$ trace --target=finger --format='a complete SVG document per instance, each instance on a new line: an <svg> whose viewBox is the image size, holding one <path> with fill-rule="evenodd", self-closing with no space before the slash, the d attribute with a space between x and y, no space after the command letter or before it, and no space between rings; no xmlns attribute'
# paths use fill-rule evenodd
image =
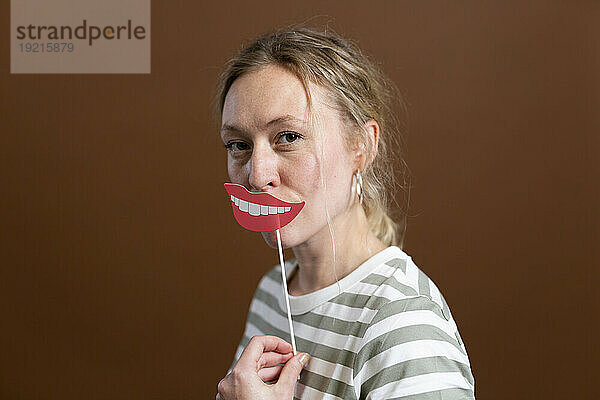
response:
<svg viewBox="0 0 600 400"><path fill-rule="evenodd" d="M278 365L268 368L264 368L258 371L258 374L261 379L264 383L268 383L275 380L279 377L280 373L284 366Z"/></svg>
<svg viewBox="0 0 600 400"><path fill-rule="evenodd" d="M293 356L293 352L282 354L275 352L267 352L262 354L258 362L258 369L272 367L279 364L283 364L287 362Z"/></svg>
<svg viewBox="0 0 600 400"><path fill-rule="evenodd" d="M254 336L250 341L242 353L237 363L244 368L253 368L258 372L258 362L263 353L272 351L284 354L288 353L292 351L292 346L281 338L274 336Z"/></svg>
<svg viewBox="0 0 600 400"><path fill-rule="evenodd" d="M306 365L310 357L307 353L299 353L293 357L286 363L281 372L277 385L280 385L292 391L302 370Z"/></svg>

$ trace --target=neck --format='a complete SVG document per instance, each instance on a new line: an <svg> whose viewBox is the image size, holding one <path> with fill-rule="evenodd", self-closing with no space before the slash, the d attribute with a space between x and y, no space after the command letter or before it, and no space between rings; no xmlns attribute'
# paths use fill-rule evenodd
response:
<svg viewBox="0 0 600 400"><path fill-rule="evenodd" d="M288 284L289 293L296 296L306 294L328 286L345 277L366 260L386 247L369 228L367 219L362 207L356 204L345 213L332 220L332 226L334 241L332 242L329 226L325 226L322 230L300 245L293 247L293 251L298 263L298 269ZM335 263L334 256L333 244L335 244Z"/></svg>

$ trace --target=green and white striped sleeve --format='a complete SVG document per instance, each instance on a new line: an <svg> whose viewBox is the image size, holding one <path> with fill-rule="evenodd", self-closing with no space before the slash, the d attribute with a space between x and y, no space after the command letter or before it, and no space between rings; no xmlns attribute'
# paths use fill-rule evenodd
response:
<svg viewBox="0 0 600 400"><path fill-rule="evenodd" d="M406 400L461 399L474 399L474 382L467 354L460 342L456 326L433 300L424 296L417 296L389 302L378 311L366 331L354 362L354 387L357 399L366 400L401 399Z"/></svg>

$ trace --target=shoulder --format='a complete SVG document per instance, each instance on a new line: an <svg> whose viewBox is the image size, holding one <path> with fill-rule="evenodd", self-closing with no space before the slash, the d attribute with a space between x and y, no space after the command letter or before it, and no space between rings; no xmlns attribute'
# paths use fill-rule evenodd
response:
<svg viewBox="0 0 600 400"><path fill-rule="evenodd" d="M452 318L449 307L437 285L418 267L410 256L397 247L391 247L386 260L376 271L368 277L369 283L377 285L377 289L373 294L386 299L385 305L387 309L408 306L416 308L420 307L436 310L444 319L448 320Z"/></svg>
<svg viewBox="0 0 600 400"><path fill-rule="evenodd" d="M354 380L357 398L385 399L424 393L443 392L443 396L454 399L472 399L474 390L474 381L468 356L453 321L446 319L439 305L428 297L420 295L414 297L390 301L379 309L366 330L353 366Z"/></svg>
<svg viewBox="0 0 600 400"><path fill-rule="evenodd" d="M410 256L396 258L387 262L384 267L378 269L378 281L377 296L386 300L379 302L376 312L365 330L353 366L357 397L362 398L369 393L379 394L372 399L395 397L401 393L411 393L420 386L427 391L433 391L437 377L447 383L446 389L460 393L461 397L472 392L474 386L474 382L467 353L449 309L441 293L432 280L417 267Z"/></svg>
<svg viewBox="0 0 600 400"><path fill-rule="evenodd" d="M436 285L414 262L410 256L398 249L397 254L389 260L370 277L378 286L374 294L383 300L378 302L376 312L367 327L363 339L363 346L368 345L370 341L375 340L384 346L384 342L391 344L421 340L441 340L452 344L462 350L463 345L459 337L457 327L452 317L450 309L441 292Z"/></svg>

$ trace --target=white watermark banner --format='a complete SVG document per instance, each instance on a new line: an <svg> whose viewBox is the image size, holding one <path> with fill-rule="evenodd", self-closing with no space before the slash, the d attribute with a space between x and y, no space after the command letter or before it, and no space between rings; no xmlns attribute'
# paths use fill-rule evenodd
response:
<svg viewBox="0 0 600 400"><path fill-rule="evenodd" d="M11 0L11 73L150 73L150 0Z"/></svg>

